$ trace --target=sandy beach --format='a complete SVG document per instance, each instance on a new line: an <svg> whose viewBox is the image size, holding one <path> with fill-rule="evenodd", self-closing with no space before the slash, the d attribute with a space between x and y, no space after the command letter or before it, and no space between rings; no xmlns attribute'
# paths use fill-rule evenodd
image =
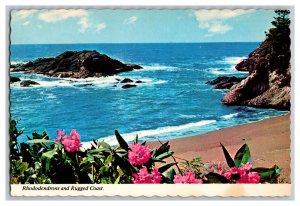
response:
<svg viewBox="0 0 300 206"><path fill-rule="evenodd" d="M227 148L232 157L233 157L238 149L246 142L249 146L254 167L271 167L275 164L282 168L281 178L285 178L285 182L290 183L290 165L291 161L290 152L290 146L291 142L290 137L290 114L288 114L283 116L275 117L261 121L227 128L206 134L190 137L171 140L170 141L171 150L175 152L174 156L178 157L177 161L183 161L178 158L190 160L194 157L201 157L203 162L225 161L222 150L220 146L220 141ZM150 142L147 144L151 147L157 147L161 143L155 142Z"/></svg>

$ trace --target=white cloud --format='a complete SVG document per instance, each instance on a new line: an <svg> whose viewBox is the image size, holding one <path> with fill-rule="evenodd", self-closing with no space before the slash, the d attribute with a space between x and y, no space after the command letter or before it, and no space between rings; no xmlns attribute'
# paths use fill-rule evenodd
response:
<svg viewBox="0 0 300 206"><path fill-rule="evenodd" d="M39 14L38 18L43 21L47 22L48 23L54 23L63 20L71 18L79 18L88 16L88 14L87 10L81 9L58 9L56 10L47 10ZM86 20L81 20L84 21Z"/></svg>
<svg viewBox="0 0 300 206"><path fill-rule="evenodd" d="M250 13L254 11L253 9L247 10L238 9L234 10L226 9L219 10L221 9L212 9L210 10L199 10L195 11L195 14L198 21L206 21L218 19L227 19Z"/></svg>
<svg viewBox="0 0 300 206"><path fill-rule="evenodd" d="M84 17L80 18L78 22L76 23L80 25L79 32L84 33L87 29L91 27L91 23L90 25L89 20L87 17Z"/></svg>
<svg viewBox="0 0 300 206"><path fill-rule="evenodd" d="M214 34L224 34L233 29L233 27L223 22L226 19L234 18L235 17L250 13L254 11L253 9L247 10L238 9L234 10L226 9L218 10L220 9L213 9L209 10L198 10L194 12L194 14L196 18L199 23L199 27L203 29L205 29L209 32L210 36Z"/></svg>
<svg viewBox="0 0 300 206"><path fill-rule="evenodd" d="M16 15L21 18L24 19L37 12L37 10L31 9L29 10L20 10L16 11Z"/></svg>
<svg viewBox="0 0 300 206"><path fill-rule="evenodd" d="M138 19L138 17L136 16L132 16L124 20L124 24L134 24Z"/></svg>
<svg viewBox="0 0 300 206"><path fill-rule="evenodd" d="M105 22L103 22L101 23L96 25L96 31L100 31L106 28L107 27Z"/></svg>
<svg viewBox="0 0 300 206"><path fill-rule="evenodd" d="M219 21L215 21L211 22L207 23L209 22L207 22L200 25L201 28L207 29L209 33L214 34L218 33L221 34L227 33L229 31L233 29L231 26L224 24L223 24Z"/></svg>
<svg viewBox="0 0 300 206"><path fill-rule="evenodd" d="M27 21L23 23L24 26L28 26L30 23L30 21Z"/></svg>

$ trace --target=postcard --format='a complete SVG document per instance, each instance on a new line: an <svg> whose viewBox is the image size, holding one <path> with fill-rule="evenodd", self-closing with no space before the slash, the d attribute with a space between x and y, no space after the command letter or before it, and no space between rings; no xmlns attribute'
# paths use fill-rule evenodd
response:
<svg viewBox="0 0 300 206"><path fill-rule="evenodd" d="M291 60L293 42L291 36L292 8L217 8L136 8L132 9L112 8L11 8L9 12L10 20L9 47L10 115L9 139L10 187L12 196L179 196L183 197L216 196L290 196L292 187L291 174L291 78L293 71Z"/></svg>

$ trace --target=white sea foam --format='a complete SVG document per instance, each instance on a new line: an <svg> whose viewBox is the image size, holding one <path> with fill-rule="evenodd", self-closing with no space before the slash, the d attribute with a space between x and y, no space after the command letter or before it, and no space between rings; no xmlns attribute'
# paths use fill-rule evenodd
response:
<svg viewBox="0 0 300 206"><path fill-rule="evenodd" d="M157 71L161 70L174 71L178 68L175 67L162 65L154 64L155 65L151 65L141 66L144 68L139 70L133 70L137 72L139 71L143 72L141 71Z"/></svg>
<svg viewBox="0 0 300 206"><path fill-rule="evenodd" d="M230 114L222 116L221 117L225 119L228 119L238 116L239 113L234 113Z"/></svg>
<svg viewBox="0 0 300 206"><path fill-rule="evenodd" d="M226 57L224 60L225 63L235 65L242 61L242 60L248 58L244 56L242 57Z"/></svg>
<svg viewBox="0 0 300 206"><path fill-rule="evenodd" d="M47 94L46 98L49 99L56 99L57 98L54 94L48 93L50 94Z"/></svg>
<svg viewBox="0 0 300 206"><path fill-rule="evenodd" d="M24 64L28 62L23 61L11 61L10 63L11 65L20 64Z"/></svg>
<svg viewBox="0 0 300 206"><path fill-rule="evenodd" d="M130 141L134 141L134 140L137 134L140 140L141 139L147 137L151 137L157 135L161 135L159 134L174 132L189 129L195 127L199 127L213 123L217 122L215 121L217 120L202 120L202 121L185 124L177 126L171 126L161 127L156 129L144 130L134 132L123 134L121 134L124 139L128 142ZM115 136L109 136L107 137L102 138L99 140L103 140L108 143L112 145L116 145L117 143ZM87 145L90 145L90 142L86 142L85 144L84 142L84 147L85 149Z"/></svg>
<svg viewBox="0 0 300 206"><path fill-rule="evenodd" d="M23 87L25 88L29 88L50 87L56 87L54 86L63 87L78 87L85 86L106 87L112 87L113 85L117 85L117 88L122 86L123 84L119 83L118 80L121 80L125 78L129 78L133 80L134 82L141 79L142 83L137 85L139 86L149 86L157 84L163 84L167 82L166 80L162 80L149 78L142 78L138 76L134 77L129 77L114 75L116 76L98 77L90 77L85 79L63 78L57 78L55 77L51 78L40 75L35 74L33 75L27 75L21 76L21 79L24 80L29 79L34 81L38 83L40 85L31 85L31 87ZM20 87L20 86L19 82L18 82L11 85L13 87Z"/></svg>

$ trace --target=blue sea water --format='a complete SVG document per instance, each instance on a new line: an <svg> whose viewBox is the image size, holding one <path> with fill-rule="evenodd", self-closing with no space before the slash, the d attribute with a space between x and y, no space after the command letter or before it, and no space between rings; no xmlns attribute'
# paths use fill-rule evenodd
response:
<svg viewBox="0 0 300 206"><path fill-rule="evenodd" d="M287 113L272 109L260 109L241 106L226 106L220 102L227 90L216 90L210 85L205 84L206 81L211 80L221 75L247 76L247 74L235 70L234 66L258 46L258 43L168 43L164 44L97 44L11 45L11 63L26 62L43 57L53 57L67 50L77 51L82 50L96 50L122 62L138 64L145 68L109 77L81 79L82 80L70 79L51 78L40 75L28 75L20 73L12 73L12 75L25 79L33 79L41 84L30 88L21 88L18 83L11 84L10 103L10 110L12 118L18 120L18 128L25 127L25 133L20 140L26 141L25 134L30 136L34 129L39 132L46 131L53 140L55 138L57 129L64 129L67 133L75 127L84 142L100 138L112 143L114 142L114 130L117 129L129 141L133 140L136 134L142 139L149 141L172 139L206 133L231 126L253 122ZM118 80L127 77L145 82L136 87L124 90L121 85L113 86ZM87 83L94 83L90 86L82 86Z"/></svg>

